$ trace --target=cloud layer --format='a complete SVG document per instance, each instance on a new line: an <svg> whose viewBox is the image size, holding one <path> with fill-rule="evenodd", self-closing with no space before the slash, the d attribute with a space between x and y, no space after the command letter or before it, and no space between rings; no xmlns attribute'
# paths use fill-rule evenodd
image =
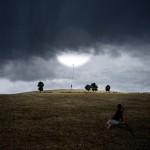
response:
<svg viewBox="0 0 150 150"><path fill-rule="evenodd" d="M149 29L150 23L149 17L150 15L149 6L150 2L147 0L127 0L123 1L117 0L109 1L111 0L83 0L79 1L73 0L72 1L68 0L44 0L46 1L38 0L21 0L23 1L15 0L12 1L8 0L1 0L0 3L1 18L0 31L0 54L1 60L9 60L18 58L25 59L34 56L46 57L48 53L52 57L60 50L70 49L76 51L77 51L82 47L95 47L97 42L100 42L106 44L111 44L111 43L119 45L119 44L123 45L128 43L133 44L133 48L140 40L141 45L149 43L150 27ZM83 50L86 51L86 48Z"/></svg>
<svg viewBox="0 0 150 150"><path fill-rule="evenodd" d="M109 54L93 56L91 60L85 65L81 67L77 68L75 67L74 71L73 88L85 89L84 88L86 84L90 84L94 82L99 86L99 90L104 90L105 86L108 84L111 86L113 91L138 91L143 92L149 91L150 84L149 79L150 72L149 65L146 63L150 64L150 60L141 61L140 58L134 57L134 58L129 55L125 53L120 53L120 57L113 57ZM18 66L11 61L11 66L3 67L8 69L5 70L5 78L9 80L5 86L1 87L3 92L3 87L5 87L5 92L14 92L15 86L11 90L12 84L16 86L16 91L19 92L34 90L37 90L36 84L41 80L45 83L45 89L69 89L72 82L72 68L64 66L58 63L57 59L45 61L46 60L39 58L35 58L37 59L32 60L32 64L27 67L24 63ZM21 89L17 88L19 86L24 87ZM2 78L1 83L5 82ZM37 70L37 65L39 67Z"/></svg>
<svg viewBox="0 0 150 150"><path fill-rule="evenodd" d="M49 80L53 83L55 88L66 87L70 84L70 78L72 71L68 68L59 64L56 59L57 55L62 52L73 51L80 53L93 53L93 59L86 65L80 69L80 73L76 75L75 86L81 88L89 81L94 82L94 81L101 85L110 84L117 90L136 90L141 91L149 89L150 85L148 81L148 76L150 75L150 71L148 67L150 63L150 18L149 20L150 12L150 0L126 0L122 1L118 0L68 0L21 0L23 1L17 0L1 0L0 3L0 56L0 82L13 84L17 85L21 84L34 83L40 80L48 81ZM51 88L51 83L48 84ZM6 87L7 90L10 87Z"/></svg>

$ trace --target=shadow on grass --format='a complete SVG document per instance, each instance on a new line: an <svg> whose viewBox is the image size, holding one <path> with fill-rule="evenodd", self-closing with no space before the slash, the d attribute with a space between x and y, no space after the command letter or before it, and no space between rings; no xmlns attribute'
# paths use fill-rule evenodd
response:
<svg viewBox="0 0 150 150"><path fill-rule="evenodd" d="M125 122L126 123L124 123L117 125L113 125L112 128L119 128L127 131L131 134L130 135L134 137L134 133L133 129L129 126L129 124Z"/></svg>

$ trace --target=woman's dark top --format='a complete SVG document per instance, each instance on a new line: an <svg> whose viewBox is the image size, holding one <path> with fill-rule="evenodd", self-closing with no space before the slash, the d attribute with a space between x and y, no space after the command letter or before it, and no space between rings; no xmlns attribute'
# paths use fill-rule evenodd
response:
<svg viewBox="0 0 150 150"><path fill-rule="evenodd" d="M115 114L112 118L113 119L118 121L123 118L123 110L118 109Z"/></svg>

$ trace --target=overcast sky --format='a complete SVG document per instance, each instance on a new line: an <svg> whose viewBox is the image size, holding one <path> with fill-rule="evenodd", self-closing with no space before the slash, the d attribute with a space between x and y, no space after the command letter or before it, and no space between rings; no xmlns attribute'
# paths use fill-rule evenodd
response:
<svg viewBox="0 0 150 150"><path fill-rule="evenodd" d="M61 52L83 53L92 55L91 59L84 65L80 67L74 66L74 73L73 88L84 89L85 85L95 82L98 86L99 90L103 90L108 83L111 87L111 90L118 91L125 91L150 92L150 8L149 10L150 0L0 0L0 84L1 82L0 93L14 93L37 90L37 83L42 80L45 84L44 89L69 89L72 82L72 69L58 62L57 57Z"/></svg>

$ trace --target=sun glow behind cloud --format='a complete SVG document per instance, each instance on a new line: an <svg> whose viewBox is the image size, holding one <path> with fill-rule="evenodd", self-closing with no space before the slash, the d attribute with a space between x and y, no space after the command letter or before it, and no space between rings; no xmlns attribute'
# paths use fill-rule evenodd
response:
<svg viewBox="0 0 150 150"><path fill-rule="evenodd" d="M92 55L83 53L71 52L65 52L61 53L61 54L57 56L58 61L62 64L69 67L72 67L72 65L76 65L74 66L79 67L85 64L91 59Z"/></svg>
<svg viewBox="0 0 150 150"><path fill-rule="evenodd" d="M136 57L132 57L127 54L122 52L119 57L113 57L109 53L96 55L90 53L89 56L92 61L88 62L88 65L84 65L81 69L80 67L75 68L74 77L74 89L84 89L85 85L93 82L97 83L99 90L103 90L107 84L111 85L111 90L114 91L143 92L147 92L150 85L149 77L150 67L146 64L150 64L150 60L146 60L142 59L142 60ZM10 62L2 72L5 74L5 78L0 78L0 82L3 86L0 87L0 94L17 93L31 91L38 91L37 84L39 81L43 81L45 85L43 90L52 89L66 89L70 88L71 79L72 75L72 69L60 65L56 59L51 60L45 60L41 58L34 58L27 64L32 64L32 67L23 62L18 62L14 61ZM37 74L39 75L33 80L28 80ZM41 68L40 72L38 72L37 66ZM72 62L69 62L71 68L72 66ZM82 54L79 55L82 56ZM23 74L20 73L23 72ZM55 70L54 68L55 65Z"/></svg>

